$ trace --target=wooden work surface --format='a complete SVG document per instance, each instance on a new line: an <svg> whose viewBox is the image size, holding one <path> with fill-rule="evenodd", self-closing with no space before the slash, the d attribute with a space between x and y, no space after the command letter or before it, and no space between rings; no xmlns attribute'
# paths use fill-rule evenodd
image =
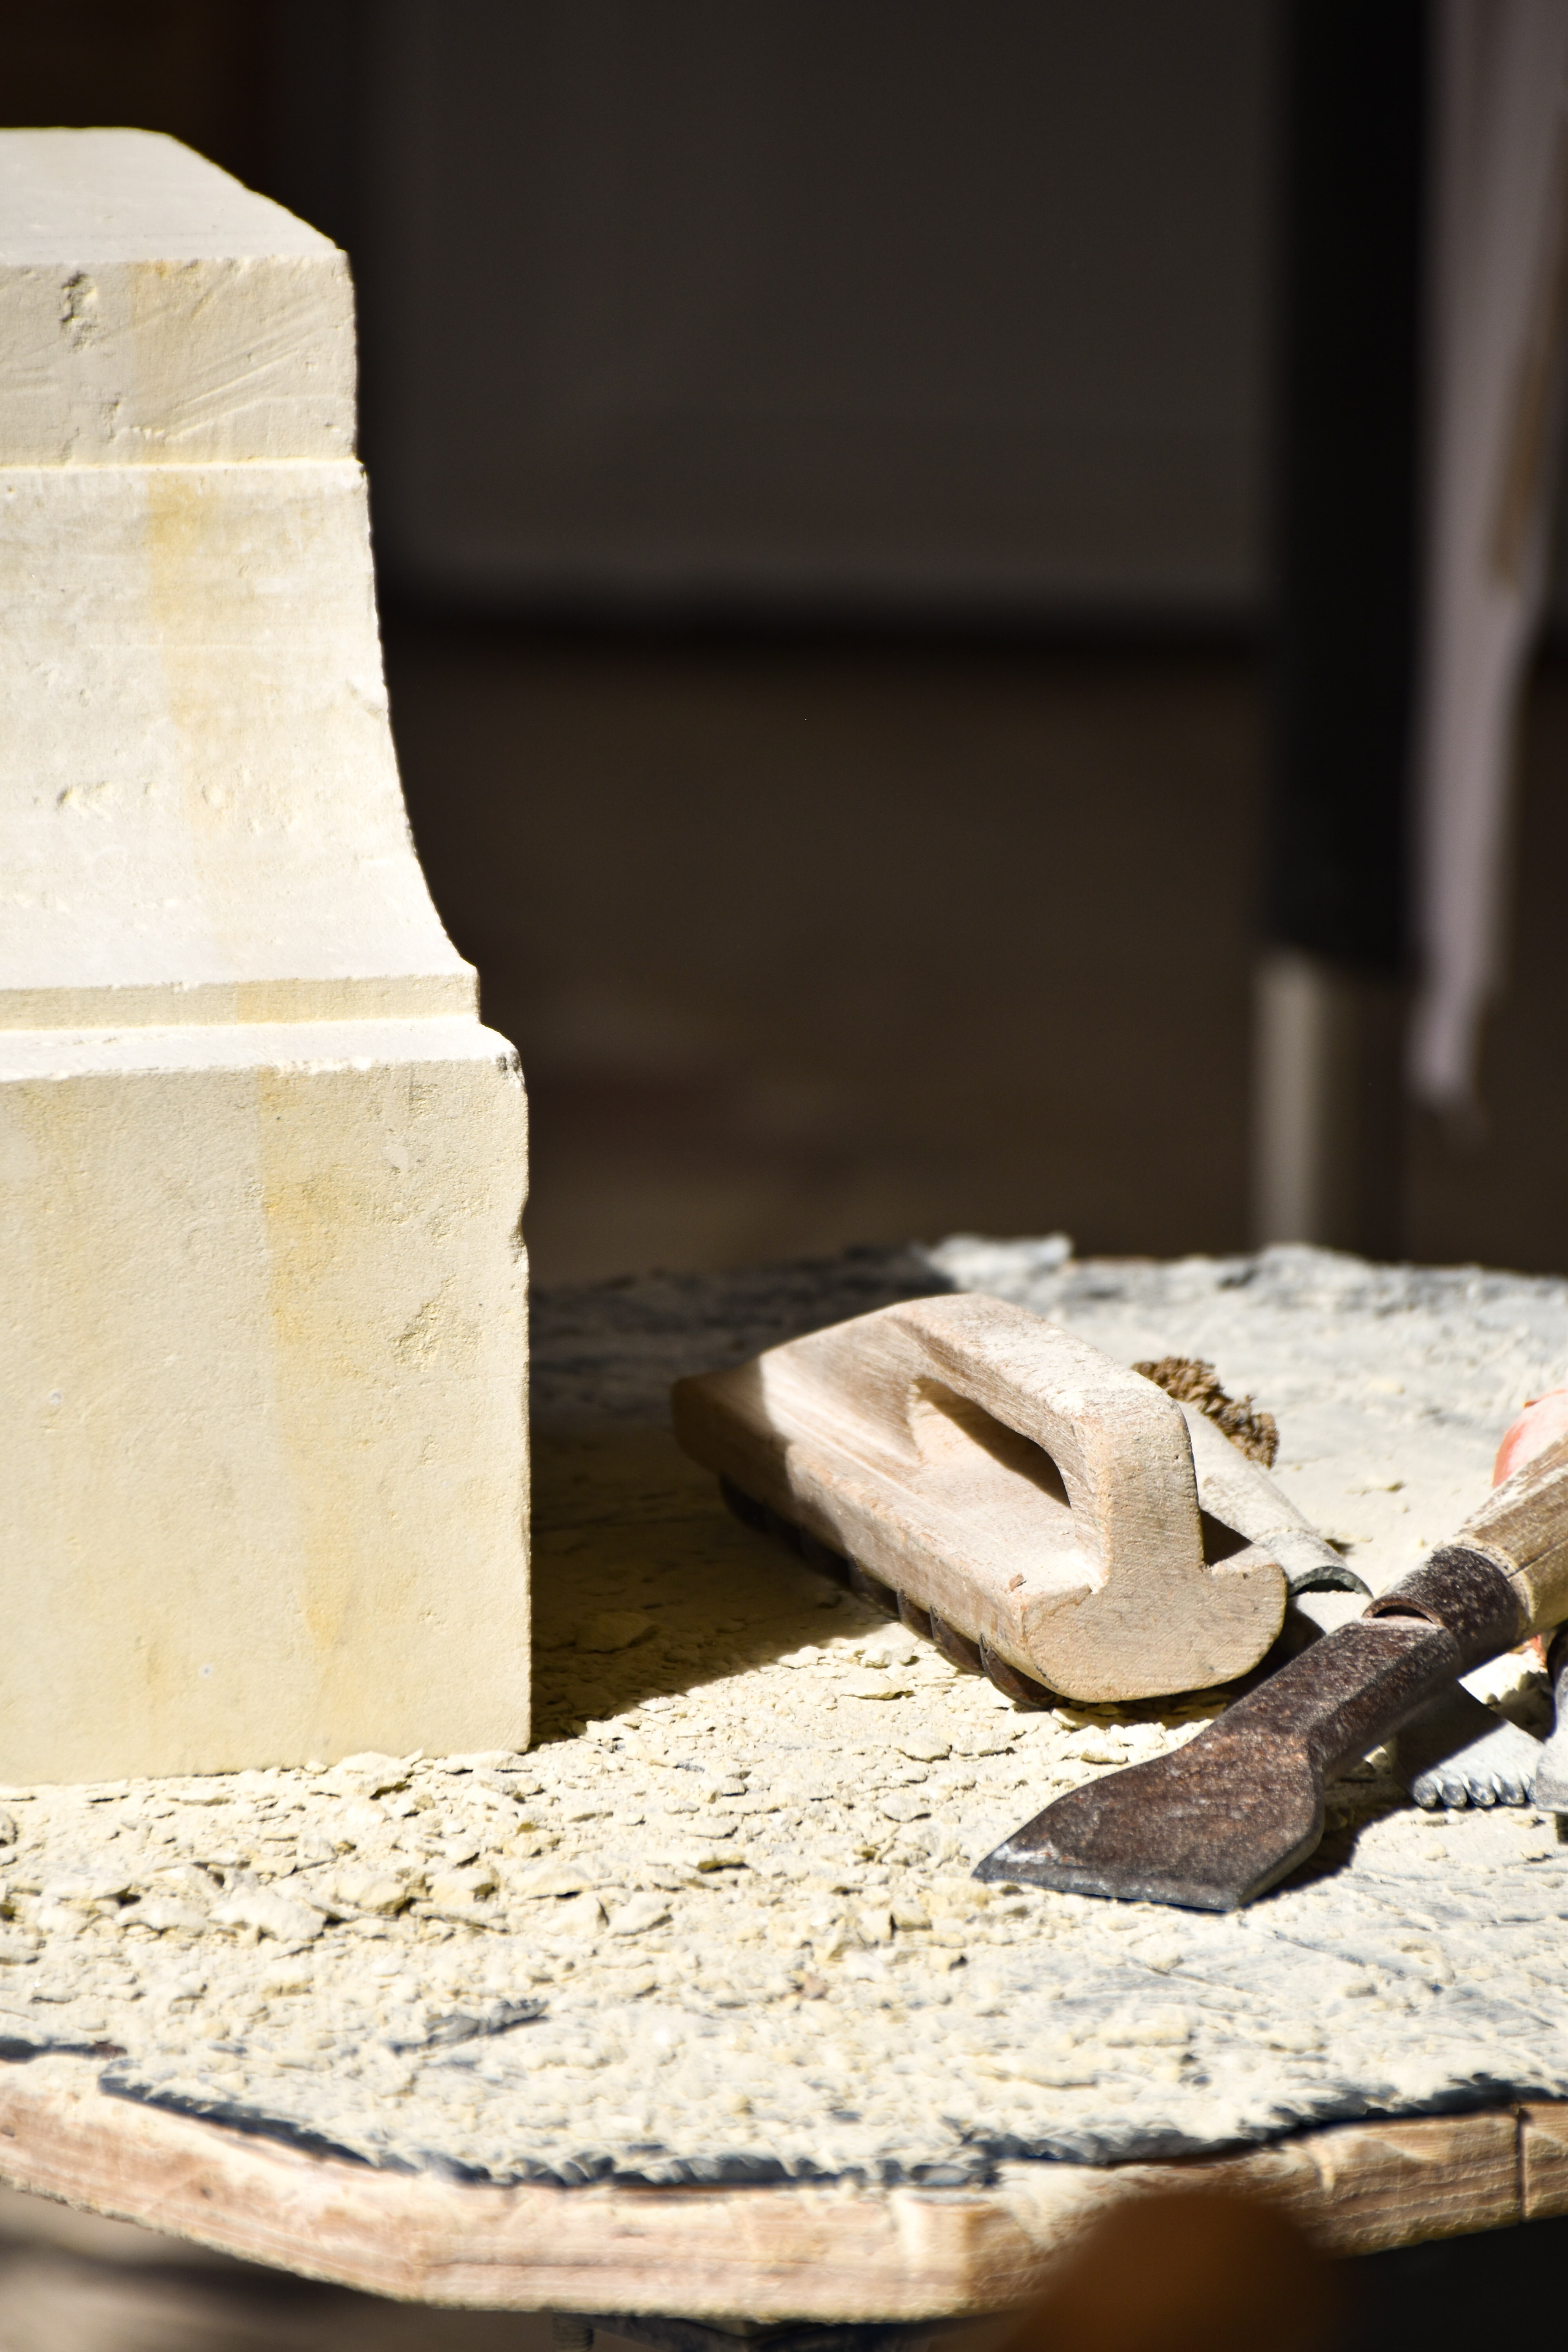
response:
<svg viewBox="0 0 1568 2352"><path fill-rule="evenodd" d="M1457 1517L1483 1472L1487 1425L1561 1367L1568 1329L1563 1286L1392 1275L1292 1253L1269 1269L1076 1269L1040 1248L629 1286L543 1302L538 1334L540 1739L520 1816L489 1879L378 1918L288 1863L242 1872L256 1917L310 1895L327 1924L291 1943L231 1916L203 1929L136 1926L134 1895L29 1960L35 2000L0 2079L0 2177L15 2185L316 2276L434 2303L765 2320L910 2318L982 2312L1018 2299L1090 2205L1193 2166L1278 2194L1330 2248L1355 2252L1568 2210L1568 2120L1562 2058L1528 2023L1561 1912L1552 1827L1521 1815L1415 1832L1373 1775L1343 1791L1345 1831L1309 1882L1258 1907L1247 1926L1034 1895L996 1914L960 1903L968 1862L1047 1792L1170 1731L1150 1714L1026 1717L836 1612L795 1565L728 1522L658 1431L657 1401L669 1378L941 1280L1012 1290L1125 1355L1202 1351L1281 1415L1287 1471L1314 1515L1384 1581L1420 1534L1393 1505ZM436 2093L342 2041L311 2069L254 1990L264 1969L321 2015L367 1961L405 1988L437 1969L447 2000L532 1989L550 2014L503 2037L523 2072L442 2073L441 2142L420 2151ZM247 2040L177 2052L141 2031L174 1953L252 2001ZM585 2021L620 2017L622 2073L656 2061L661 2014L691 2034L630 2122L602 2104L617 2059L579 2048ZM829 2081L839 2039L845 2073L908 2083L908 2112L850 2111ZM770 1787L766 1757L792 1748L791 1727L839 1760L814 1788ZM574 2082L574 2110L524 2145L516 2101L546 2079ZM1033 2069L1006 2013L1037 1991L1076 2032L1030 2034L1059 2062ZM945 2049L971 2090L956 2118L952 2087L899 2069ZM765 2177L769 2150L814 2145L819 2179ZM569 2127L605 2153L574 2175L556 2154ZM1342 1329L1339 1349L1287 1345L1325 1318ZM128 2054L83 2046L95 2025ZM62 1804L49 1835L80 1834ZM785 2074L797 2105L768 2104ZM109 1794L133 1823L140 1796Z"/></svg>

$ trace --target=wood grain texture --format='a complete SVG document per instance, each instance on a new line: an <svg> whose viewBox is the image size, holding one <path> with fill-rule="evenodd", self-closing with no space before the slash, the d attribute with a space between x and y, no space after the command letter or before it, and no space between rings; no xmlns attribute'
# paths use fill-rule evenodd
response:
<svg viewBox="0 0 1568 2352"><path fill-rule="evenodd" d="M1512 2108L1457 2116L1342 2126L1306 2134L1237 2158L1205 2159L1194 2168L1207 2178L1278 2199L1325 2251L1340 2255L1367 2253L1390 2246L1500 2227L1521 2219L1519 2179L1520 2113Z"/></svg>
<svg viewBox="0 0 1568 2352"><path fill-rule="evenodd" d="M1483 1551L1503 1570L1520 1595L1527 1616L1526 1634L1549 1630L1568 1618L1568 1434L1563 1434L1505 1479L1466 1521L1454 1541Z"/></svg>
<svg viewBox="0 0 1568 2352"><path fill-rule="evenodd" d="M1522 2219L1535 2220L1568 2212L1568 2103L1531 2103L1521 2109L1520 2173Z"/></svg>
<svg viewBox="0 0 1568 2352"><path fill-rule="evenodd" d="M1279 2200L1328 2252L1352 2254L1568 2210L1568 2104L1325 2129L1242 2155L1177 2165L1008 2165L987 2189L858 2189L842 2184L731 2189L497 2188L375 2171L50 2082L18 2066L0 2074L0 2179L16 2188L302 2274L407 2300L481 2308L676 2314L706 2318L862 2320L971 2315L1011 2306L1026 2297L1087 2217L1108 2200L1195 2179Z"/></svg>
<svg viewBox="0 0 1568 2352"><path fill-rule="evenodd" d="M1209 1686L1250 1669L1278 1633L1286 1597L1279 1566L1255 1545L1211 1565L1205 1559L1191 1445L1181 1409L1148 1381L1047 1318L1003 1300L974 1295L910 1301L792 1341L731 1370L679 1381L672 1394L677 1437L689 1454L1048 1688L1083 1701L1121 1700Z"/></svg>

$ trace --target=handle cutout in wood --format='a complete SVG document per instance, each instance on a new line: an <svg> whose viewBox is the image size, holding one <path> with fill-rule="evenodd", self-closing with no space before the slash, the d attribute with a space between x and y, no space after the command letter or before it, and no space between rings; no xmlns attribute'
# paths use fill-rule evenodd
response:
<svg viewBox="0 0 1568 2352"><path fill-rule="evenodd" d="M1050 1689L1076 1700L1128 1699L1214 1685L1254 1666L1279 1632L1286 1594L1280 1567L1254 1541L1223 1557L1206 1558L1188 1431L1181 1409L1150 1382L1047 1318L1005 1301L965 1294L899 1305L776 1348L734 1370L679 1382L673 1392L676 1435L692 1456L960 1634Z"/></svg>

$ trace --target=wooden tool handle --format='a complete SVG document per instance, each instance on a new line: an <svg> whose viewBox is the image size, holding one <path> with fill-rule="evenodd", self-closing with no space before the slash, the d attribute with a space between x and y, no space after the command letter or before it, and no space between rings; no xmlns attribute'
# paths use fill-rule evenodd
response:
<svg viewBox="0 0 1568 2352"><path fill-rule="evenodd" d="M1568 1619L1568 1434L1564 1433L1497 1486L1450 1542L1484 1554L1501 1569L1519 1595L1527 1619L1524 1633L1544 1631Z"/></svg>
<svg viewBox="0 0 1568 2352"><path fill-rule="evenodd" d="M1079 1702L1117 1701L1210 1686L1251 1670L1279 1634L1287 1596L1280 1565L1254 1543L1211 1562L1205 1558L1191 1444L1181 1408L1157 1387L1064 1328L1016 1305L973 1293L906 1301L783 1344L737 1368L676 1382L671 1404L679 1443L735 1487L899 1595L899 1600L1020 1675Z"/></svg>
<svg viewBox="0 0 1568 2352"><path fill-rule="evenodd" d="M1165 1559L1201 1565L1202 1554L1191 1447L1181 1409L1158 1388L1068 1330L1020 1306L977 1294L910 1301L852 1327L858 1364L872 1362L875 1342L897 1337L902 1352L903 1412L922 1454L942 1444L942 1400L955 1396L1049 1456L1064 1482L1084 1542L1103 1565L1152 1549Z"/></svg>

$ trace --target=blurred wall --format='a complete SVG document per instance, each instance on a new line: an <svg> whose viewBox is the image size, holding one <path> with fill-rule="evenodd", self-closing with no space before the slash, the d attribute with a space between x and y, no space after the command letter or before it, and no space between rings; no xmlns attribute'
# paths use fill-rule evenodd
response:
<svg viewBox="0 0 1568 2352"><path fill-rule="evenodd" d="M539 613L922 617L1009 624L1255 622L1267 608L1279 0L56 0L7 24L3 113L13 123L126 121L171 131L336 236L353 255L365 328L365 417L382 553L395 588ZM1553 611L1568 622L1568 551L1560 529Z"/></svg>
<svg viewBox="0 0 1568 2352"><path fill-rule="evenodd" d="M0 52L0 119L8 126L127 125L168 131L254 184L264 184L272 164L275 88L269 62L282 24L268 0L47 0L47 5L6 10Z"/></svg>
<svg viewBox="0 0 1568 2352"><path fill-rule="evenodd" d="M426 593L548 606L1084 614L1236 615L1258 599L1274 27L1271 0L384 0L373 18L360 223L378 530L400 581Z"/></svg>

